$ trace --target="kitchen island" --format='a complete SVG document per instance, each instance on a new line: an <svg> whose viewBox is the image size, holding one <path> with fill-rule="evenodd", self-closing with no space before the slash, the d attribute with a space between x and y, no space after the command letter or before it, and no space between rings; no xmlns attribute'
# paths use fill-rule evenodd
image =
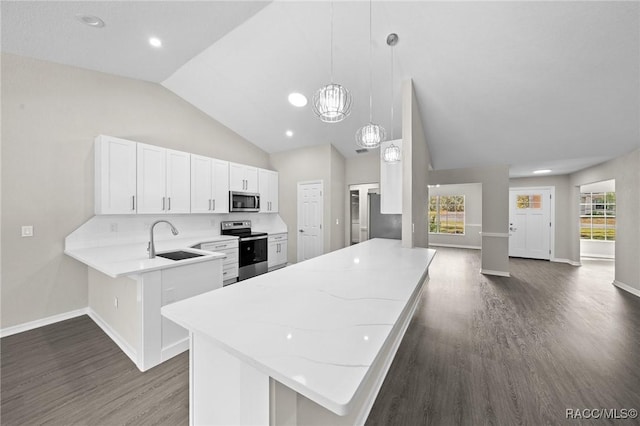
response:
<svg viewBox="0 0 640 426"><path fill-rule="evenodd" d="M364 423L413 314L428 276L428 267L435 254L434 250L419 248L402 248L399 240L374 239L349 247L218 290L162 307L161 314L190 331L190 424L275 424L279 425L312 424L335 425Z"/></svg>

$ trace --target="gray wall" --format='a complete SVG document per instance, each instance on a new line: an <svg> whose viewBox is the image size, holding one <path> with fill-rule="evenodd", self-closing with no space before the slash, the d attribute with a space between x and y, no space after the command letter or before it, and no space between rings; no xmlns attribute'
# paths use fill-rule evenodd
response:
<svg viewBox="0 0 640 426"><path fill-rule="evenodd" d="M297 183L305 181L322 180L324 189L323 196L323 221L324 225L323 252L327 253L333 250L344 247L344 174L344 157L330 144L302 148L273 154L269 157L273 168L279 172L279 209L280 215L289 230L288 253L288 262L297 263ZM336 219L340 221L336 226Z"/></svg>
<svg viewBox="0 0 640 426"><path fill-rule="evenodd" d="M413 83L411 79L403 81L402 92L402 132L403 136L402 163L403 194L402 209L402 247L428 247L428 195L429 171L431 160L424 131L419 108L413 87Z"/></svg>
<svg viewBox="0 0 640 426"><path fill-rule="evenodd" d="M577 226L577 218L573 218L570 214L572 202L569 175L559 175L556 176L516 178L510 179L509 186L514 188L525 187L555 187L555 213L554 250L554 258L557 260L572 260L570 243L571 233L571 228Z"/></svg>
<svg viewBox="0 0 640 426"><path fill-rule="evenodd" d="M465 235L429 234L429 245L438 245L453 246L471 248L481 248L482 214L482 185L477 183L467 184L443 185L439 187L432 186L429 190L429 196L440 195L461 195L465 196Z"/></svg>
<svg viewBox="0 0 640 426"><path fill-rule="evenodd" d="M509 270L508 245L508 209L509 187L509 166L494 166L490 167L461 169L438 170L429 172L429 179L431 184L441 184L482 183L482 252L481 257L482 269L490 273L506 274ZM501 236L493 236L483 235L487 233L494 233Z"/></svg>
<svg viewBox="0 0 640 426"><path fill-rule="evenodd" d="M266 153L157 84L2 53L2 217L1 328L7 327L86 307L88 303L87 267L63 254L64 238L93 215L94 203L94 160L93 143L96 135L105 134L242 163L269 168L269 158ZM20 238L20 225L34 225L34 238Z"/></svg>
<svg viewBox="0 0 640 426"><path fill-rule="evenodd" d="M628 154L570 175L571 204L570 217L576 219L576 226L570 227L570 259L577 262L580 258L580 246L579 229L577 222L579 215L579 194L581 185L612 179L615 179L616 195L616 224L617 228L615 250L615 280L632 287L640 291L640 163L640 149Z"/></svg>

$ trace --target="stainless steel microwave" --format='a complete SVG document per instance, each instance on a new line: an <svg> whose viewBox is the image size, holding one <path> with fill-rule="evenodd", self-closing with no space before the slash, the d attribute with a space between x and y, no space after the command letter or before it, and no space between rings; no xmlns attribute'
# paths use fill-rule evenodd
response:
<svg viewBox="0 0 640 426"><path fill-rule="evenodd" d="M239 192L229 191L229 206L230 212L258 212L260 209L260 194L256 193Z"/></svg>

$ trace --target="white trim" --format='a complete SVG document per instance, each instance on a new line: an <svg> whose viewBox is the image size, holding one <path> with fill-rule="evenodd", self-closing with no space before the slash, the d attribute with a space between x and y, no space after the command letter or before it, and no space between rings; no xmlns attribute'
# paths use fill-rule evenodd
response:
<svg viewBox="0 0 640 426"><path fill-rule="evenodd" d="M566 263L573 266L582 266L582 265L579 261L577 262L569 259L561 258L551 258L550 261L553 262L562 263Z"/></svg>
<svg viewBox="0 0 640 426"><path fill-rule="evenodd" d="M482 237L492 237L507 238L511 235L509 233L505 233L487 232L479 232Z"/></svg>
<svg viewBox="0 0 640 426"><path fill-rule="evenodd" d="M484 268L480 270L480 273L486 275L491 275L505 277L509 277L511 276L509 272L499 271L484 269Z"/></svg>
<svg viewBox="0 0 640 426"><path fill-rule="evenodd" d="M83 308L74 310L25 323L0 329L0 337L5 337L31 330L55 323L88 314L88 308Z"/></svg>
<svg viewBox="0 0 640 426"><path fill-rule="evenodd" d="M166 347L161 350L161 362L164 362L180 354L189 349L190 343L190 339L188 335L187 337Z"/></svg>
<svg viewBox="0 0 640 426"><path fill-rule="evenodd" d="M93 310L91 308L87 308L88 312L87 313L90 318L107 334L132 361L140 371L144 371L140 367L137 362L137 353L135 349L129 344L112 328Z"/></svg>
<svg viewBox="0 0 640 426"><path fill-rule="evenodd" d="M598 259L615 260L615 255L592 254L586 253L581 253L581 258L589 258Z"/></svg>
<svg viewBox="0 0 640 426"><path fill-rule="evenodd" d="M471 249L480 250L481 246L460 245L452 244L433 243L429 243L429 246L446 247L456 248Z"/></svg>
<svg viewBox="0 0 640 426"><path fill-rule="evenodd" d="M611 283L615 286L632 294L638 297L640 297L640 290L629 285L616 280L615 280Z"/></svg>

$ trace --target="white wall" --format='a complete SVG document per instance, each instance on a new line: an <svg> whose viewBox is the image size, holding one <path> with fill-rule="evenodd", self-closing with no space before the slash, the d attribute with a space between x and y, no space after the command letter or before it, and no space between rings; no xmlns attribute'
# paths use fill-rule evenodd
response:
<svg viewBox="0 0 640 426"><path fill-rule="evenodd" d="M403 170L402 175L403 188L402 209L402 247L428 247L429 238L428 229L428 197L429 169L431 165L431 161L420 112L413 86L411 79L403 81L402 92L402 132L403 136L402 163Z"/></svg>
<svg viewBox="0 0 640 426"><path fill-rule="evenodd" d="M571 195L572 203L570 215L577 220L579 216L579 200L580 186L591 183L614 179L616 191L616 223L615 264L615 280L640 292L640 222L639 218L640 206L640 149L601 164L583 170L570 175ZM579 227L571 227L570 239L571 259L577 262L580 260L580 246Z"/></svg>
<svg viewBox="0 0 640 426"><path fill-rule="evenodd" d="M429 245L439 245L481 249L482 244L480 232L482 229L482 185L477 183L467 184L441 185L438 187L432 185L429 190L429 197L439 195L463 195L465 198L465 235L460 235L438 234L429 233Z"/></svg>
<svg viewBox="0 0 640 426"><path fill-rule="evenodd" d="M64 238L94 214L94 137L100 133L242 163L269 168L269 158L266 153L178 97L160 85L8 54L2 54L1 72L2 142L2 277L1 328L37 320L88 306L88 288L87 267L63 254ZM34 237L20 238L20 225L34 225Z"/></svg>

